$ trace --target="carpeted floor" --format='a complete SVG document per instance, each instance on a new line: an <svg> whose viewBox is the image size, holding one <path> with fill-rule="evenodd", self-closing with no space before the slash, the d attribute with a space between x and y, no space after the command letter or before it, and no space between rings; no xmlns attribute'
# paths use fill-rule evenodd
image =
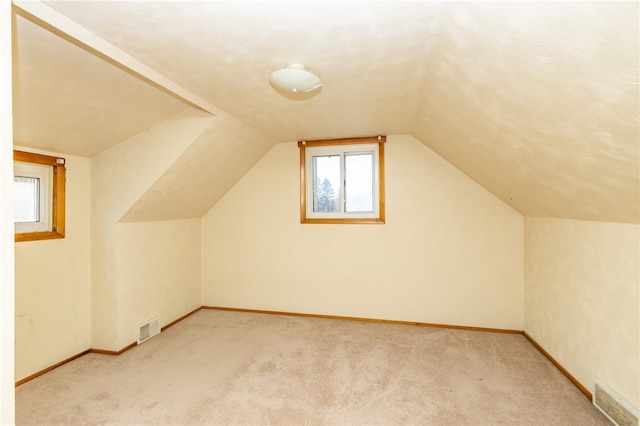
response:
<svg viewBox="0 0 640 426"><path fill-rule="evenodd" d="M16 421L18 425L206 425L231 424L328 425L610 425L606 418L545 358L521 335L468 331L375 323L208 310L201 310L143 344L119 356L89 354L18 387L16 391Z"/></svg>

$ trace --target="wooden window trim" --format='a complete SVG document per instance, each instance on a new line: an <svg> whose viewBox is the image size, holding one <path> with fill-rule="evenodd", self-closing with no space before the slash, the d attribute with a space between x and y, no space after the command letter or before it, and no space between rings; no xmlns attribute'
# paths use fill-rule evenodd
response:
<svg viewBox="0 0 640 426"><path fill-rule="evenodd" d="M13 161L53 166L52 189L52 230L43 232L19 233L15 234L15 242L65 238L65 192L66 176L65 159L63 158L14 150Z"/></svg>
<svg viewBox="0 0 640 426"><path fill-rule="evenodd" d="M298 145L300 153L300 222L314 224L385 224L385 186L384 145L386 142L386 136L375 136L373 137L349 138L307 141L298 141ZM378 143L378 165L379 187L379 218L367 218L307 218L306 173L306 153L305 148L309 147L324 146L352 145L357 144L370 144L373 143Z"/></svg>

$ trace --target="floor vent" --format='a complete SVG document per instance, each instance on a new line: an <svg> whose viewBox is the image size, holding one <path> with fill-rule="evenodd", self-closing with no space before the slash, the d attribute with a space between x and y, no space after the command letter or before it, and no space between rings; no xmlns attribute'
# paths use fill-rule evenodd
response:
<svg viewBox="0 0 640 426"><path fill-rule="evenodd" d="M137 344L140 344L146 341L152 337L160 333L159 317L155 317L150 320L137 326L136 332L137 334Z"/></svg>
<svg viewBox="0 0 640 426"><path fill-rule="evenodd" d="M611 421L616 425L621 426L638 426L638 409L634 407L617 393L597 379L595 379L595 389L593 401L594 405Z"/></svg>

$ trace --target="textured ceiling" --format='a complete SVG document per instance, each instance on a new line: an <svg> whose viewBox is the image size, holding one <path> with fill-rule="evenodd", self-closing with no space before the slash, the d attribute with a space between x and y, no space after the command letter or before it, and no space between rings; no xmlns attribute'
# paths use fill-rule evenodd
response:
<svg viewBox="0 0 640 426"><path fill-rule="evenodd" d="M338 137L410 133L524 215L626 222L640 222L639 38L638 3L588 2L573 3L525 2L187 2L179 1L143 2L45 1L46 9L85 30L97 44L106 43L115 48L99 57L17 15L16 20L14 109L16 144L90 157L195 104L221 117L233 116L231 130L219 130L224 137L240 136L239 152L255 162L273 142ZM144 210L157 211L163 193L180 193L179 176L218 154L232 159L224 168L209 168L206 176L189 178L218 183L219 192L227 189L248 165L235 160L228 144L209 142L206 155L197 155L200 142L195 141L191 157L188 151L128 214L134 219L145 218ZM291 62L302 62L324 80L319 95L305 100L292 100L279 95L267 84L270 72ZM156 73L155 86L140 79L140 72L116 65L119 51ZM178 217L202 211L206 205L198 204L172 215ZM255 131L260 143L244 142ZM18 11L33 2L14 1ZM223 141L214 128L208 139ZM47 20L55 32L59 20Z"/></svg>
<svg viewBox="0 0 640 426"><path fill-rule="evenodd" d="M416 136L471 177L518 210L531 216L558 217L638 223L640 205L639 58L638 3L540 3L531 4L453 4L443 12L438 42L432 53L418 120L413 130Z"/></svg>
<svg viewBox="0 0 640 426"><path fill-rule="evenodd" d="M16 144L46 150L91 157L189 108L190 107L139 79L72 44L20 16L16 16L15 23L14 72L14 132Z"/></svg>

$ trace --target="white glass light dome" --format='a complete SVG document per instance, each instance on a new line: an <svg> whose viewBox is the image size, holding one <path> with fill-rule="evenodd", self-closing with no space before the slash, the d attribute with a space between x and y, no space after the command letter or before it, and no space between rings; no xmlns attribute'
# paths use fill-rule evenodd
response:
<svg viewBox="0 0 640 426"><path fill-rule="evenodd" d="M304 93L311 92L318 89L323 85L319 77L311 72L306 70L304 65L295 63L287 65L287 67L271 72L270 79L271 84L285 91L293 93Z"/></svg>

